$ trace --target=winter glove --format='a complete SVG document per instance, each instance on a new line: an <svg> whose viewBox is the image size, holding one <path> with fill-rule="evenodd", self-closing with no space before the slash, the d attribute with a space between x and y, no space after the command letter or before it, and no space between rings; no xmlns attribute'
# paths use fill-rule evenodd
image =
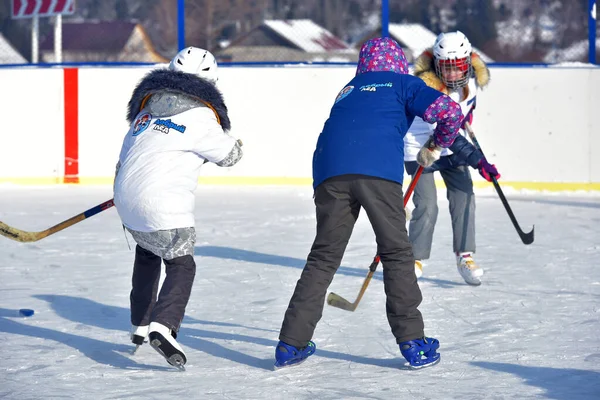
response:
<svg viewBox="0 0 600 400"><path fill-rule="evenodd" d="M432 135L418 152L416 160L418 164L426 168L431 166L433 163L439 159L441 154L442 148L436 145L433 135Z"/></svg>
<svg viewBox="0 0 600 400"><path fill-rule="evenodd" d="M494 164L489 164L489 163L484 156L479 162L477 167L481 176L489 182L492 182L492 177L496 178L497 181L501 176Z"/></svg>

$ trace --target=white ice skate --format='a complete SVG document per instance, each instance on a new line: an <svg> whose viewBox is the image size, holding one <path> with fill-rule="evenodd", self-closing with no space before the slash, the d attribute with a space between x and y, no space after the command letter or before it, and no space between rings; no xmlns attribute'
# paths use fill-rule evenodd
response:
<svg viewBox="0 0 600 400"><path fill-rule="evenodd" d="M471 285L477 286L481 284L481 279L480 279L483 274L483 269L478 266L474 261L472 257L472 253L461 253L457 255L457 267L458 271L465 281L467 283Z"/></svg>
<svg viewBox="0 0 600 400"><path fill-rule="evenodd" d="M149 330L149 325L139 326L132 325L130 336L132 343L136 345L135 349L132 352L134 355L136 352L143 343L147 341Z"/></svg>
<svg viewBox="0 0 600 400"><path fill-rule="evenodd" d="M423 265L421 261L419 260L415 260L415 274L418 280L422 275L423 273Z"/></svg>
<svg viewBox="0 0 600 400"><path fill-rule="evenodd" d="M149 341L151 346L166 359L169 364L176 367L181 370L185 370L184 366L187 360L183 350L175 339L176 335L171 329L157 322L151 322L149 329Z"/></svg>

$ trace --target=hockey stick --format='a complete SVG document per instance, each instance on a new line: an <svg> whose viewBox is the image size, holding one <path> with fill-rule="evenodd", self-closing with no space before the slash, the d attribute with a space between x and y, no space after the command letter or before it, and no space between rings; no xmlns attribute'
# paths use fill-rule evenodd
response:
<svg viewBox="0 0 600 400"><path fill-rule="evenodd" d="M102 203L64 221L43 231L35 232L22 231L0 222L0 234L10 239L21 242L35 242L55 233L65 229L85 219L97 214L114 206L114 201L111 199Z"/></svg>
<svg viewBox="0 0 600 400"><path fill-rule="evenodd" d="M499 197L503 205L506 210L513 225L517 231L519 236L524 244L528 245L534 242L534 225L531 231L526 233L521 228L505 196L497 180L494 176L491 176L492 182ZM468 122L465 122L465 128L468 134L476 148L483 154L481 147L479 144L472 128Z"/></svg>
<svg viewBox="0 0 600 400"><path fill-rule="evenodd" d="M376 255L373 260L373 261L369 267L369 271L366 277L355 301L351 303L347 300L333 292L330 292L327 298L327 303L331 306L339 308L348 311L355 311L367 288L375 272L380 261L380 256ZM417 182L423 171L423 167L419 166L408 188L404 197L404 208L406 208L408 202L413 192Z"/></svg>

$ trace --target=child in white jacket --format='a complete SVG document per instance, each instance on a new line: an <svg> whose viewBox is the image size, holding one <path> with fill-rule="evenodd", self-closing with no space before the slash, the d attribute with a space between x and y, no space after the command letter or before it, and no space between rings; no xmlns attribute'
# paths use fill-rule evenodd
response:
<svg viewBox="0 0 600 400"><path fill-rule="evenodd" d="M224 167L235 165L242 158L241 143L226 133L231 127L223 97L215 85L217 78L217 64L212 54L206 50L190 47L178 53L167 69L156 70L147 74L135 89L129 102L127 118L131 126L124 139L117 166L114 188L115 205L123 224L137 242L130 299L132 331L132 342L139 346L148 338L151 345L172 365L182 368L186 362L185 353L175 339L189 300L194 279L196 266L193 256L195 240L195 192L201 166L208 161ZM166 277L159 293L158 289L162 260L166 266Z"/></svg>
<svg viewBox="0 0 600 400"><path fill-rule="evenodd" d="M412 244L415 257L415 272L418 278L422 275L423 261L430 257L434 228L437 221L438 209L434 172L439 171L446 185L453 232L453 250L456 256L457 268L465 282L471 285L480 285L483 269L475 263L473 256L475 249L475 197L469 167L477 169L486 180L491 181L491 175L499 179L500 175L494 165L489 164L481 152L469 142L462 128L460 134L449 149L444 149L439 160L424 170L415 188L413 199L415 206L409 226L409 238ZM415 75L420 78L429 86L446 94L459 104L466 121L471 121L478 91L489 83L490 76L487 66L475 52L466 36L459 31L439 34L433 47L425 52L415 61ZM407 173L414 176L417 169L416 157L419 150L428 139L435 126L416 117L404 140L405 146L405 166Z"/></svg>

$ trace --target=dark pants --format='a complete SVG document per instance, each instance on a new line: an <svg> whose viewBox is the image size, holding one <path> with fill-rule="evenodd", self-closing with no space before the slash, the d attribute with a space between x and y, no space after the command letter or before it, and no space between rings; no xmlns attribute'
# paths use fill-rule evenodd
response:
<svg viewBox="0 0 600 400"><path fill-rule="evenodd" d="M138 326L147 325L151 322L158 322L168 327L175 332L179 330L181 322L184 316L186 307L189 300L195 275L196 265L192 256L188 255L179 257L169 260L163 260L158 256L147 250L137 245L132 280L132 290L130 295L131 315L131 324ZM162 261L164 261L166 270L166 276L157 299L158 288Z"/></svg>
<svg viewBox="0 0 600 400"><path fill-rule="evenodd" d="M361 175L345 175L329 179L315 189L315 198L317 225L317 233L305 266L286 311L279 338L286 343L300 348L305 346L312 337L317 324L321 318L327 290L340 264L361 207L365 209L376 236L377 250L383 265L384 287L387 298L386 307L387 316L392 332L398 343L425 336L422 316L417 308L423 299L414 273L414 258L406 230L402 186L394 182Z"/></svg>

